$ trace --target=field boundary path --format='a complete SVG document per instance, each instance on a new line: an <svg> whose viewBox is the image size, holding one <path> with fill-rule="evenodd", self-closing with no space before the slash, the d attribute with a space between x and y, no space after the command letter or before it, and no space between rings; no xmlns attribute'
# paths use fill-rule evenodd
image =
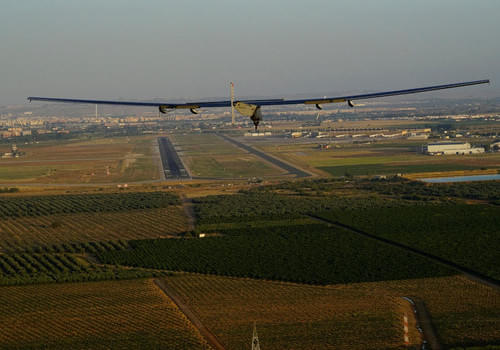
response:
<svg viewBox="0 0 500 350"><path fill-rule="evenodd" d="M194 231L195 227L195 221L194 204L191 198L188 198L184 195L181 196L182 206L187 219L188 227L188 231Z"/></svg>
<svg viewBox="0 0 500 350"><path fill-rule="evenodd" d="M478 272L457 264L450 261L426 252L385 238L374 235L350 226L341 223L336 221L332 221L315 215L308 215L309 217L318 221L348 230L352 232L378 241L410 252L428 259L459 272L473 281L481 283L490 287L497 291L500 291L500 281L493 279Z"/></svg>
<svg viewBox="0 0 500 350"><path fill-rule="evenodd" d="M216 133L216 135L246 151L286 171L290 174L295 175L300 178L314 176L309 173L297 168L296 167L277 158L268 154L258 150L250 146L236 140L226 135Z"/></svg>
<svg viewBox="0 0 500 350"><path fill-rule="evenodd" d="M213 333L212 333L205 327L197 316L181 299L176 292L171 289L164 280L156 279L155 278L154 282L177 306L200 333L212 348L218 350L226 350Z"/></svg>
<svg viewBox="0 0 500 350"><path fill-rule="evenodd" d="M407 300L411 305L415 315L417 323L417 327L421 327L420 331L425 342L430 345L430 348L434 350L441 350L442 348L438 338L433 324L431 318L423 301L417 298L403 297L403 299ZM422 349L425 349L424 345L422 343Z"/></svg>

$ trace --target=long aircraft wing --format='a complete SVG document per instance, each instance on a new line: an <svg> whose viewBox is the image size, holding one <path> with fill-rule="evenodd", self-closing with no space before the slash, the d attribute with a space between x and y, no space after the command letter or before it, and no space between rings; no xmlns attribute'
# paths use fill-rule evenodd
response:
<svg viewBox="0 0 500 350"><path fill-rule="evenodd" d="M466 82L431 86L401 90L397 90L364 94L321 98L295 99L287 99L237 100L208 101L177 103L158 101L147 102L135 101L109 100L79 99L42 97L27 96L28 101L38 101L89 104L123 105L134 106L146 106L159 108L160 112L165 113L171 109L189 109L196 114L198 108L225 107L230 107L234 106L241 114L248 116L253 120L256 127L261 119L260 106L307 104L316 105L320 110L322 104L347 102L349 106L354 107L351 101L401 95L411 94L476 85L485 84L491 82L488 80L477 80Z"/></svg>
<svg viewBox="0 0 500 350"><path fill-rule="evenodd" d="M295 99L274 99L252 100L239 100L234 102L240 102L262 106L279 105L306 104L316 104L337 103L358 100L410 94L469 86L489 83L489 80L479 80L467 82L430 86L418 88L380 92L356 95L323 98ZM197 102L177 103L158 101L151 102L112 100L77 99L63 98L37 97L31 96L26 98L30 101L39 101L88 104L99 104L118 105L163 107L167 109L185 109L215 107L231 107L231 100L215 101L205 101Z"/></svg>

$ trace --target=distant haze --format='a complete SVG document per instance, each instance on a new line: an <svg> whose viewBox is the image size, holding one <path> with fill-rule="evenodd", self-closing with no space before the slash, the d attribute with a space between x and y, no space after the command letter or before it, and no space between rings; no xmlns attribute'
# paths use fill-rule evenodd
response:
<svg viewBox="0 0 500 350"><path fill-rule="evenodd" d="M28 95L59 97L149 99L160 97L167 99L227 96L229 81L235 81L237 95L284 96L300 93L320 94L407 88L427 85L490 78L491 86L464 88L435 94L444 97L487 97L500 96L500 27L499 23L500 1L494 0L376 0L328 0L248 1L226 0L197 1L133 0L43 0L2 0L0 15L0 104L21 104Z"/></svg>

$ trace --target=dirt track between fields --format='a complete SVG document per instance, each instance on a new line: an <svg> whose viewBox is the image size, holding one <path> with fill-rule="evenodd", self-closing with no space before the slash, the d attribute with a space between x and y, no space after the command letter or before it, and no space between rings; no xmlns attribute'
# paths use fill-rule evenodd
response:
<svg viewBox="0 0 500 350"><path fill-rule="evenodd" d="M194 231L195 227L195 220L194 205L192 199L188 198L185 195L181 196L181 197L183 209L187 218L188 224L188 231Z"/></svg>
<svg viewBox="0 0 500 350"><path fill-rule="evenodd" d="M218 350L225 350L224 346L221 344L214 334L209 331L202 323L198 317L182 300L175 291L171 289L165 281L160 279L155 279L154 282L177 306L185 315L195 328L197 328L200 333L212 348Z"/></svg>

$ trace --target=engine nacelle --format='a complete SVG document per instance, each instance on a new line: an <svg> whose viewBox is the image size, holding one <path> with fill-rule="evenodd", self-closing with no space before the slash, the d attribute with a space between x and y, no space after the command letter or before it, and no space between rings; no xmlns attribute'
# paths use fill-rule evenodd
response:
<svg viewBox="0 0 500 350"><path fill-rule="evenodd" d="M347 100L348 104L350 107L354 107L355 106L351 100Z"/></svg>
<svg viewBox="0 0 500 350"><path fill-rule="evenodd" d="M168 107L163 105L159 105L159 112L161 112L163 114L167 114L167 113L169 109Z"/></svg>

